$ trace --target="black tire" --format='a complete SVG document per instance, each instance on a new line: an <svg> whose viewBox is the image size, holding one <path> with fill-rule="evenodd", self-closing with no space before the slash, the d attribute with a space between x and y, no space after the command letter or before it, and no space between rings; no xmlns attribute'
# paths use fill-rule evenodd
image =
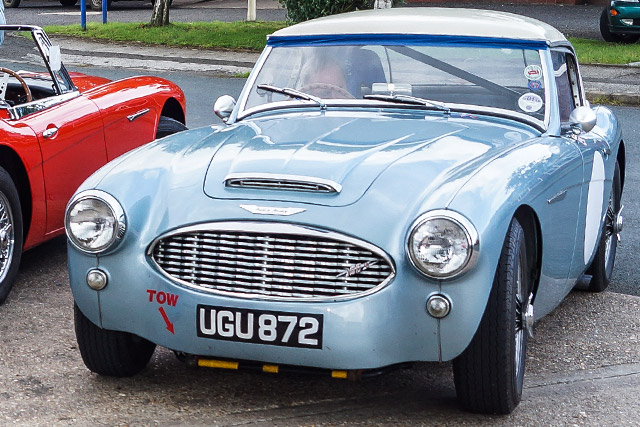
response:
<svg viewBox="0 0 640 427"><path fill-rule="evenodd" d="M154 352L156 345L144 339L130 333L108 330L100 328L91 322L81 311L74 303L74 321L77 340L82 358L88 369L100 375L120 377L134 376L145 368Z"/></svg>
<svg viewBox="0 0 640 427"><path fill-rule="evenodd" d="M487 414L510 414L520 402L523 386L527 338L526 326L523 313L529 308L531 289L530 276L528 269L524 230L514 217L511 223L503 246L487 307L477 331L467 349L453 361L454 381L458 398L462 406L468 411Z"/></svg>
<svg viewBox="0 0 640 427"><path fill-rule="evenodd" d="M102 9L102 0L90 0L90 3L91 9L101 11ZM112 0L107 0L107 9L109 10L111 8Z"/></svg>
<svg viewBox="0 0 640 427"><path fill-rule="evenodd" d="M69 7L74 6L77 4L78 0L59 0L62 6Z"/></svg>
<svg viewBox="0 0 640 427"><path fill-rule="evenodd" d="M605 41L609 42L620 43L624 43L629 44L637 42L640 38L640 34L619 34L610 32L608 14L609 8L605 8L602 13L600 17L600 31L602 36Z"/></svg>
<svg viewBox="0 0 640 427"><path fill-rule="evenodd" d="M160 116L158 125L156 133L156 139L162 138L182 131L187 130L187 128L184 124L177 120L164 116Z"/></svg>
<svg viewBox="0 0 640 427"><path fill-rule="evenodd" d="M621 184L621 174L618 163L616 161L611 193L599 244L596 253L587 273L591 275L591 279L586 290L592 292L602 292L609 286L613 273L618 240L615 228L616 217L620 210L622 189Z"/></svg>
<svg viewBox="0 0 640 427"><path fill-rule="evenodd" d="M18 271L22 253L23 237L23 224L20 200L14 183L11 177L7 171L0 167L0 305L5 301L14 283Z"/></svg>
<svg viewBox="0 0 640 427"><path fill-rule="evenodd" d="M21 1L22 0L3 0L3 3L6 8L17 8L19 5Z"/></svg>

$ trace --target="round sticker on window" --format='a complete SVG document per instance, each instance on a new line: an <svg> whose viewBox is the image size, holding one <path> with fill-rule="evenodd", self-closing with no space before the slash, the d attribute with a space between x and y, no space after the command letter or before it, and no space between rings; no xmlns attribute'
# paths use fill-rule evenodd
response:
<svg viewBox="0 0 640 427"><path fill-rule="evenodd" d="M541 90L542 88L542 82L538 80L532 80L528 82L528 85L529 89L534 91Z"/></svg>
<svg viewBox="0 0 640 427"><path fill-rule="evenodd" d="M542 70L540 66L536 65L530 65L525 68L524 72L525 76L528 80L540 80L542 76Z"/></svg>
<svg viewBox="0 0 640 427"><path fill-rule="evenodd" d="M542 98L538 95L533 93L526 93L519 98L518 103L519 108L528 113L534 113L540 110L543 106L543 102Z"/></svg>

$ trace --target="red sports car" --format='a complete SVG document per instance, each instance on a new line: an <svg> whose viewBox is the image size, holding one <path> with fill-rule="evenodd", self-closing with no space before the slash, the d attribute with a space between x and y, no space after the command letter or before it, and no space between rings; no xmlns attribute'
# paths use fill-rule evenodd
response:
<svg viewBox="0 0 640 427"><path fill-rule="evenodd" d="M59 46L53 46L43 30L34 26L0 25L5 34L5 41L0 47L0 172L0 304L6 299L17 273L22 252L64 232L63 215L69 198L84 179L112 159L151 140L185 129L185 98L181 89L170 81L154 77L135 77L114 81L67 71L61 62Z"/></svg>

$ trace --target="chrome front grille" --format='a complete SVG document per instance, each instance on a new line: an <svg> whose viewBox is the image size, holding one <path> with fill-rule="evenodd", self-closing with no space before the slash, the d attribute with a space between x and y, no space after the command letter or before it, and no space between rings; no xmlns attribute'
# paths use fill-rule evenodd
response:
<svg viewBox="0 0 640 427"><path fill-rule="evenodd" d="M215 223L186 228L162 237L152 244L149 252L153 260L166 276L184 285L206 291L250 298L331 300L351 298L372 292L388 283L395 273L392 262L384 252L369 244L346 236L298 226L278 223L237 223Z"/></svg>
<svg viewBox="0 0 640 427"><path fill-rule="evenodd" d="M225 178L225 186L232 188L245 188L288 191L323 193L329 194L341 192L341 186L333 181L312 177L296 176L290 175L268 174L231 174Z"/></svg>

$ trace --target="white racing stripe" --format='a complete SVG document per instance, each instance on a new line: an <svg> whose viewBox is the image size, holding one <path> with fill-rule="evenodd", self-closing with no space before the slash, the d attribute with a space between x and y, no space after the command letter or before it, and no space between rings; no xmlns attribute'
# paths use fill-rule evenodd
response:
<svg viewBox="0 0 640 427"><path fill-rule="evenodd" d="M587 264L595 250L597 245L597 239L600 227L602 216L604 193L604 187L605 171L603 158L600 152L596 151L594 155L591 177L588 194L585 229L584 252L584 263Z"/></svg>

